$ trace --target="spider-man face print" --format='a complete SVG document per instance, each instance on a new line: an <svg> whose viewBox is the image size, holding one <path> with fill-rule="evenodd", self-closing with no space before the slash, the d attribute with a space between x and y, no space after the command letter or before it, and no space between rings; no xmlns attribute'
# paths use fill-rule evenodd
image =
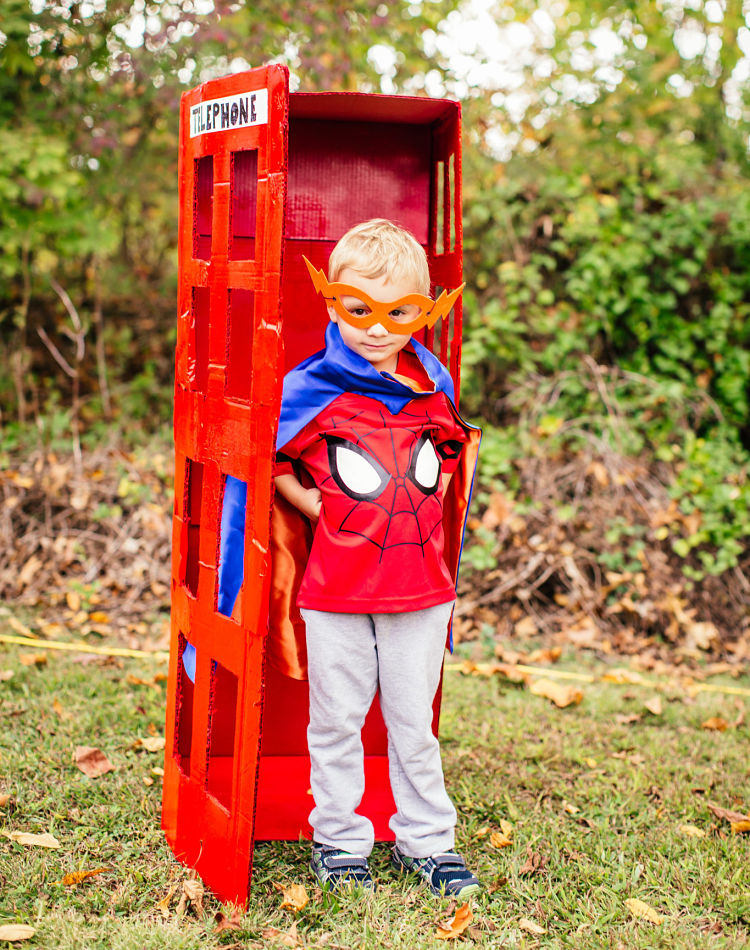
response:
<svg viewBox="0 0 750 950"><path fill-rule="evenodd" d="M442 506L438 493L440 485L441 461L428 430L416 431L405 429L382 428L350 438L329 433L324 436L327 446L331 477L340 490L331 503L336 505L336 513L329 515L329 523L341 533L355 535L379 549L381 559L391 549L404 546L417 547L423 552L433 533L440 529L442 521Z"/></svg>

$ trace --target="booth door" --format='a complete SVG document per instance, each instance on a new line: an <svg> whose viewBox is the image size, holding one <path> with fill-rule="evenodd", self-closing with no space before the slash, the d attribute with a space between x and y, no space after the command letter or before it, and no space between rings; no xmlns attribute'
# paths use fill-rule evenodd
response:
<svg viewBox="0 0 750 950"><path fill-rule="evenodd" d="M172 576L172 639L169 677L163 811L163 826L174 854L197 871L220 898L244 903L249 890L262 705L262 643L267 627L269 518L271 502L271 465L281 392L281 360L279 292L286 178L288 74L284 67L270 66L209 82L185 94L181 106L179 189L180 212L178 325L174 422L176 457ZM246 492L244 578L248 578L232 608L221 612L218 572L223 500L228 476Z"/></svg>

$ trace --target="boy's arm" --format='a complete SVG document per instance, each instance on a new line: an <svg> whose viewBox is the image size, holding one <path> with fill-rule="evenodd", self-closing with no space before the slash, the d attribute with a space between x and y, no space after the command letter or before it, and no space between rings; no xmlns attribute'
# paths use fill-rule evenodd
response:
<svg viewBox="0 0 750 950"><path fill-rule="evenodd" d="M315 521L319 518L322 501L321 491L316 487L305 488L293 473L279 474L274 478L276 490L310 520Z"/></svg>

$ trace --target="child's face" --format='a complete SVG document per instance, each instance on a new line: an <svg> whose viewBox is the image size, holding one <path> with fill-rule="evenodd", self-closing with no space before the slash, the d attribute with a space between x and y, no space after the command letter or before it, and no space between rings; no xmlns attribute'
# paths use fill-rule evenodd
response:
<svg viewBox="0 0 750 950"><path fill-rule="evenodd" d="M378 371L392 373L396 370L398 354L411 338L410 334L400 334L389 331L379 323L365 329L358 328L340 318L333 307L329 305L328 312L331 320L338 325L344 343L352 350L365 359ZM360 288L376 302L396 301L418 291L409 278L393 279L385 277L367 278L350 268L345 268L337 278L338 282ZM370 312L366 303L354 296L344 296L340 301L353 316L364 316ZM419 311L417 305L409 304L392 311L388 314L394 321L408 323L415 319Z"/></svg>

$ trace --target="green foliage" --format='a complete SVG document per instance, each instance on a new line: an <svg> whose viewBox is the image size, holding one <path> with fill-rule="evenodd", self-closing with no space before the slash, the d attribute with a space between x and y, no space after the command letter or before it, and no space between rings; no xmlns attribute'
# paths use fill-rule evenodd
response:
<svg viewBox="0 0 750 950"><path fill-rule="evenodd" d="M718 575L737 566L739 558L747 549L750 537L750 458L725 431L719 430L709 439L699 438L691 431L685 432L680 443L665 445L656 454L673 463L676 476L670 487L670 495L678 504L680 513L686 517L675 519L670 532L671 546L677 555L689 561L684 568L686 575L699 580L706 574ZM698 566L693 566L691 554L697 558Z"/></svg>

